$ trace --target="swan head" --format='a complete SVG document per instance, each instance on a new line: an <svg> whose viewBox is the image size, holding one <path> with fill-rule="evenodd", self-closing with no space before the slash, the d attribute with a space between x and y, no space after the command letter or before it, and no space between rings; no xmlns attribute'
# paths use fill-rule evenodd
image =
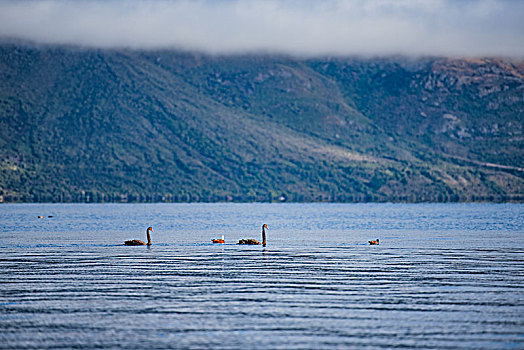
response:
<svg viewBox="0 0 524 350"><path fill-rule="evenodd" d="M267 225L268 224L263 224L263 226L262 227L266 229L269 229Z"/></svg>
<svg viewBox="0 0 524 350"><path fill-rule="evenodd" d="M147 230L149 231L153 231L152 227L148 227Z"/></svg>

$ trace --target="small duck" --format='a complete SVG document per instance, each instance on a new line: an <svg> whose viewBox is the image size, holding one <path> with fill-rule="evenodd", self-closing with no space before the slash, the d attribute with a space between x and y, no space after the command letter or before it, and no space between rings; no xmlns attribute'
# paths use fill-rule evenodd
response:
<svg viewBox="0 0 524 350"><path fill-rule="evenodd" d="M223 244L225 243L224 235L222 235L221 239L214 239L213 238L212 243Z"/></svg>
<svg viewBox="0 0 524 350"><path fill-rule="evenodd" d="M372 240L368 241L370 245L379 245L379 239L377 238L376 240Z"/></svg>

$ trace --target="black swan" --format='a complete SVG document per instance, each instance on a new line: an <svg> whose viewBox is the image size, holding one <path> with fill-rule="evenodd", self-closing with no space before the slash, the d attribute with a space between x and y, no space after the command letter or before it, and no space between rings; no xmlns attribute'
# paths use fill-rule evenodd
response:
<svg viewBox="0 0 524 350"><path fill-rule="evenodd" d="M268 229L268 225L264 224L262 226L262 242L259 241L255 239L243 239L239 240L238 244L254 245L258 245L263 244L261 245L266 246L266 236L265 229Z"/></svg>
<svg viewBox="0 0 524 350"><path fill-rule="evenodd" d="M125 241L125 243L123 244L130 246L142 245L146 245L150 246L151 244L150 230L151 232L153 231L152 227L148 227L146 231L147 239L147 244L140 240L131 240Z"/></svg>
<svg viewBox="0 0 524 350"><path fill-rule="evenodd" d="M375 240L368 241L370 245L379 245L379 240L378 238Z"/></svg>

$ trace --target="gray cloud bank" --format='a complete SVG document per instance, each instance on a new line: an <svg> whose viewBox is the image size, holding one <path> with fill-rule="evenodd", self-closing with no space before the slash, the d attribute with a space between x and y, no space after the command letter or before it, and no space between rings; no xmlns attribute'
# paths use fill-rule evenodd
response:
<svg viewBox="0 0 524 350"><path fill-rule="evenodd" d="M170 1L164 0L131 0L125 1L103 0L64 0L22 1L0 0L0 38L20 39L49 44L67 44L106 48L121 47L145 49L172 48L222 54L252 52L268 52L301 55L438 55L475 57L480 56L497 56L524 57L524 1L515 0L375 0L191 0Z"/></svg>

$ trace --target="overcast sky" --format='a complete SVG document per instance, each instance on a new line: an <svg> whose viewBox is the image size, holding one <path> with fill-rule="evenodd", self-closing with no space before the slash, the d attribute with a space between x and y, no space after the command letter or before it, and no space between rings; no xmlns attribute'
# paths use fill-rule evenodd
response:
<svg viewBox="0 0 524 350"><path fill-rule="evenodd" d="M0 36L53 44L70 44L94 47L124 47L148 49L171 48L219 53L270 52L303 55L392 55L503 56L524 57L524 0L262 0L129 0L125 1L103 0L44 0L38 1L16 0L0 0Z"/></svg>

